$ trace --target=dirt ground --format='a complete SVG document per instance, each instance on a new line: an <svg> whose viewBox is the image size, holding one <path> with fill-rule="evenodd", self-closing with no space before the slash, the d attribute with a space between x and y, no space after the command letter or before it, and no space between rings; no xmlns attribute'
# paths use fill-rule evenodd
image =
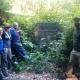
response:
<svg viewBox="0 0 80 80"><path fill-rule="evenodd" d="M27 72L22 72L17 74L15 73L11 74L10 76L5 78L4 80L80 80L80 79L79 79L74 75L72 75L71 79L70 77L65 79L60 79L52 78L52 76L48 73L38 74Z"/></svg>
<svg viewBox="0 0 80 80"><path fill-rule="evenodd" d="M38 74L26 72L22 73L15 74L15 73L10 75L10 76L5 78L5 80L55 80L57 79L53 79L50 75L51 74L42 73L44 74Z"/></svg>

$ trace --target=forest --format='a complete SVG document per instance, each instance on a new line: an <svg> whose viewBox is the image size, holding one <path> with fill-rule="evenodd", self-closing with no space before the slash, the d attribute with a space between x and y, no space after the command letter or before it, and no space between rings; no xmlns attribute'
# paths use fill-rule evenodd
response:
<svg viewBox="0 0 80 80"><path fill-rule="evenodd" d="M0 24L2 27L6 24L4 23L10 23L11 27L15 21L19 23L19 25L21 32L21 41L23 46L26 50L27 53L26 53L29 57L30 63L29 65L27 61L27 63L22 59L19 60L19 64L15 65L12 66L14 71L17 73L24 73L25 71L28 72L39 74L49 73L53 78L61 78L65 76L65 72L66 72L70 57L70 54L73 48L73 40L74 22L74 18L76 17L80 17L80 0L32 0L34 1L30 0L0 0ZM42 33L46 33L47 35L49 31L45 31L45 30L49 30L46 28L50 28L50 24L55 25L52 27L56 27L52 29L57 29L57 25L61 31L59 32L60 36L60 38L58 39L51 39L50 36L47 36L47 38L43 37L41 37L41 43L40 40L36 37L39 37L38 32L40 28L38 29L36 29L36 27L40 27L40 24L46 26ZM32 80L54 80L52 79L29 79ZM78 75L80 78L80 68L74 73L79 73ZM55 32L51 32L54 34L51 36L55 36ZM22 79L25 80L29 80L27 79ZM12 80L16 80L18 79L14 79ZM65 79L61 79L59 80L63 80ZM48 26L47 24L48 22ZM75 78L74 80L76 80ZM54 24L55 23L57 24Z"/></svg>

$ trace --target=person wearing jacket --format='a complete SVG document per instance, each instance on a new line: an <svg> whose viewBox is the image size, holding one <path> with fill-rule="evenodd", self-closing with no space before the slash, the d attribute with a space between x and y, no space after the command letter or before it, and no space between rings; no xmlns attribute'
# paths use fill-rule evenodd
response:
<svg viewBox="0 0 80 80"><path fill-rule="evenodd" d="M74 71L75 65L75 64L79 63L78 64L80 68L80 17L76 17L74 20L75 28L73 35L73 50L71 51L69 65L68 66L68 70L66 74L68 75L72 75ZM77 67L78 69L78 66Z"/></svg>
<svg viewBox="0 0 80 80"><path fill-rule="evenodd" d="M11 68L11 61L12 57L11 46L11 39L10 28L10 24L8 23L7 22L3 30L3 36L2 34L3 44L3 48L4 54L2 56L2 71L5 77L6 75L6 77L10 74L7 72L9 72Z"/></svg>
<svg viewBox="0 0 80 80"><path fill-rule="evenodd" d="M28 56L26 51L23 47L20 39L20 35L19 24L16 22L15 21L12 28L11 26L10 32L11 30L12 42L11 40L12 46L12 53L16 53L15 54L18 60L21 58L25 60L27 63L29 60L29 56Z"/></svg>
<svg viewBox="0 0 80 80"><path fill-rule="evenodd" d="M3 50L3 42L2 38L3 30L0 26L0 58L3 53L4 55ZM3 75L1 69L0 72L0 80L3 80ZM0 63L0 65L1 65L1 64Z"/></svg>

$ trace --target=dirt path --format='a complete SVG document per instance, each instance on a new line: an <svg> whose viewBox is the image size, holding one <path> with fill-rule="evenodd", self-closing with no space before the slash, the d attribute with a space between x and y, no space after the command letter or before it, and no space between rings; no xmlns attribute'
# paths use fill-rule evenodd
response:
<svg viewBox="0 0 80 80"><path fill-rule="evenodd" d="M38 74L26 72L21 72L23 73L19 73L17 74L13 73L13 74L6 78L4 79L7 80L65 80L65 79L61 79L52 78L51 75L46 73L42 74ZM66 79L67 80L80 80L80 79L79 79L74 75L70 78L66 78Z"/></svg>
<svg viewBox="0 0 80 80"><path fill-rule="evenodd" d="M49 75L51 74L44 74L46 73L42 74L38 74L26 72L24 73L15 74L15 73L6 78L5 80L55 80Z"/></svg>

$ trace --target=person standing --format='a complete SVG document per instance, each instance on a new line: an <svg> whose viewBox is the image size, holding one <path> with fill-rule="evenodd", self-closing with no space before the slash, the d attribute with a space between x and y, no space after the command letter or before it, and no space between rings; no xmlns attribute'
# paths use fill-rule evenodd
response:
<svg viewBox="0 0 80 80"><path fill-rule="evenodd" d="M69 64L68 67L67 71L68 70L66 73L67 77L68 76L72 75L74 70L75 64L79 63L78 64L79 68L80 66L80 17L75 17L77 18L74 18L75 29L73 35L73 50L71 51ZM78 67L77 66L77 68L78 68Z"/></svg>
<svg viewBox="0 0 80 80"><path fill-rule="evenodd" d="M26 51L23 47L20 39L20 33L19 24L16 22L15 21L12 28L11 26L10 32L11 30L12 42L11 40L12 46L12 53L16 53L15 54L18 60L21 58L25 60L27 63L29 60L29 56L28 56Z"/></svg>
<svg viewBox="0 0 80 80"><path fill-rule="evenodd" d="M5 77L6 75L6 77L10 74L8 73L11 69L11 61L12 57L11 46L11 39L10 28L10 24L8 23L7 22L3 30L3 36L2 34L3 44L3 48L4 54L2 56L2 71Z"/></svg>
<svg viewBox="0 0 80 80"><path fill-rule="evenodd" d="M3 30L0 26L0 58L3 53L4 55L3 50L3 42L2 38ZM0 80L3 80L3 75L1 69L0 72ZM0 65L1 67L1 63Z"/></svg>

